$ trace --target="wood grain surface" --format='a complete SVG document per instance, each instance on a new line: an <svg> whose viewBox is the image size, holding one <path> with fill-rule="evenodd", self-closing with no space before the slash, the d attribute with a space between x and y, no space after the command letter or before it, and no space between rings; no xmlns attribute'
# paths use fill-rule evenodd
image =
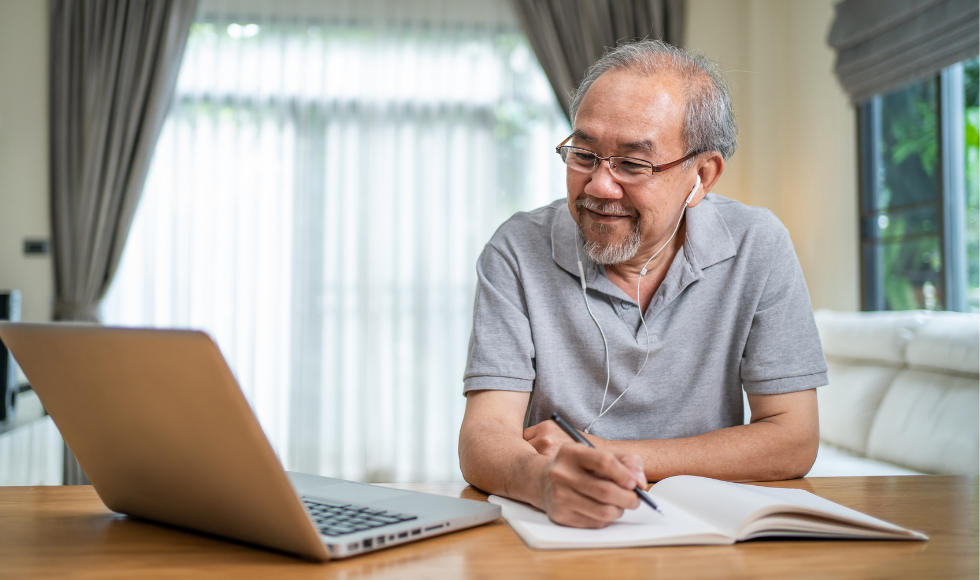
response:
<svg viewBox="0 0 980 580"><path fill-rule="evenodd" d="M978 578L978 481L976 477L945 476L811 478L762 485L801 488L841 504L929 535L929 542L868 541L760 540L728 546L670 547L573 551L532 551L503 521L342 561L314 564L278 554L110 513L90 486L0 488L0 578L351 578L392 579L432 578L503 579L709 578ZM485 494L464 484L389 484L393 487L485 501Z"/></svg>

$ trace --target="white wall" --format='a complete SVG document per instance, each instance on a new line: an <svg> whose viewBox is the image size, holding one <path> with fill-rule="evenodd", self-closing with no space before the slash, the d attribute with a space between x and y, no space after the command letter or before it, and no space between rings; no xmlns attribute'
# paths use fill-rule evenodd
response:
<svg viewBox="0 0 980 580"><path fill-rule="evenodd" d="M47 143L47 2L43 0L0 0L0 289L16 288L23 292L22 317L25 321L45 321L50 319L53 278L50 257L27 257L22 254L24 238L49 238Z"/></svg>
<svg viewBox="0 0 980 580"><path fill-rule="evenodd" d="M807 282L814 308L826 307L838 310L858 310L860 296L857 179L856 114L833 73L834 52L825 44L836 0L688 0L687 47L702 51L729 73L740 132L740 146L714 191L743 202L771 209L789 229Z"/></svg>

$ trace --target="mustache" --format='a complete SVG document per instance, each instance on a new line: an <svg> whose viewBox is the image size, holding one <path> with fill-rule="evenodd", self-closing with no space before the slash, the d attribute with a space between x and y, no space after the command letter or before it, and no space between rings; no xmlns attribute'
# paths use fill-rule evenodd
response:
<svg viewBox="0 0 980 580"><path fill-rule="evenodd" d="M576 200L576 208L580 210L584 209L605 215L626 216L635 218L639 217L639 212L634 208L629 208L623 205L618 201L601 201L591 196L583 195Z"/></svg>

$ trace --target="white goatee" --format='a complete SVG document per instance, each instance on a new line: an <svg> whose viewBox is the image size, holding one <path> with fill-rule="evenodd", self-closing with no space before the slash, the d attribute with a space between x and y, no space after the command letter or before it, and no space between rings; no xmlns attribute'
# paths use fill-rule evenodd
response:
<svg viewBox="0 0 980 580"><path fill-rule="evenodd" d="M590 260L603 265L613 265L623 263L635 257L642 243L638 212L624 208L617 202L609 202L603 203L591 197L584 196L576 200L576 207L580 212L584 209L607 215L628 215L633 217L635 221L634 229L624 240L615 244L609 244L597 241L588 241L580 221L576 222L583 240L585 250ZM609 228L603 223L593 223L590 227L591 231L604 235L609 233Z"/></svg>

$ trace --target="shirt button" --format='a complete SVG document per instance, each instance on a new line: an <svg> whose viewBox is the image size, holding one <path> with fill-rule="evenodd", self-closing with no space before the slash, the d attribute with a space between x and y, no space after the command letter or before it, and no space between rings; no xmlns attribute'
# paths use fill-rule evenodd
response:
<svg viewBox="0 0 980 580"><path fill-rule="evenodd" d="M621 307L625 310L629 310L632 306L633 305L629 302L625 300L621 301Z"/></svg>

